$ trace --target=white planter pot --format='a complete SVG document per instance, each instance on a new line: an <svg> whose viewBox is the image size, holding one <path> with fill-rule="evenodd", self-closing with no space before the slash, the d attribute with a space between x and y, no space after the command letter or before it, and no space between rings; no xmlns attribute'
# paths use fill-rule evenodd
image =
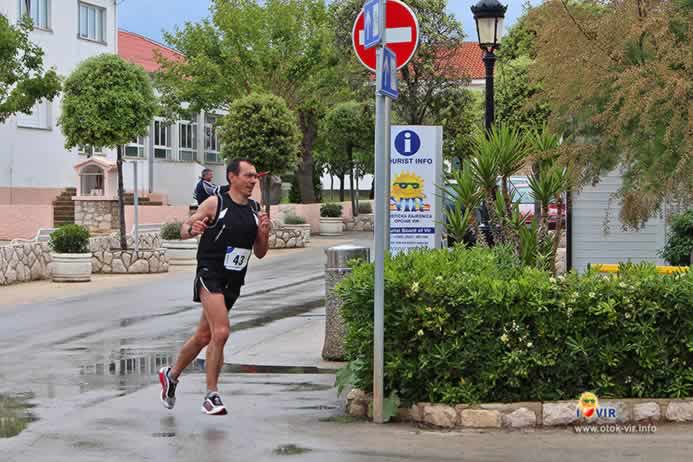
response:
<svg viewBox="0 0 693 462"><path fill-rule="evenodd" d="M343 234L344 226L343 219L340 217L333 218L331 217L320 217L320 235L332 236L341 235Z"/></svg>
<svg viewBox="0 0 693 462"><path fill-rule="evenodd" d="M166 249L166 255L169 265L176 266L193 265L197 265L197 253L198 243L197 239L190 239L186 240L162 240L162 247Z"/></svg>
<svg viewBox="0 0 693 462"><path fill-rule="evenodd" d="M69 254L57 253L52 253L51 274L52 281L57 282L87 282L91 280L92 268L92 253Z"/></svg>
<svg viewBox="0 0 693 462"><path fill-rule="evenodd" d="M311 228L310 224L283 224L282 227L286 229L295 230L299 231L303 233L304 243L310 242Z"/></svg>

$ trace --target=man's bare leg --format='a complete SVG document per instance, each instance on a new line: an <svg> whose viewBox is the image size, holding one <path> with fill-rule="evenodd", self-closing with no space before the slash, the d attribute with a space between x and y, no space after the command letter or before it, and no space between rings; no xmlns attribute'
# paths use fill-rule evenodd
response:
<svg viewBox="0 0 693 462"><path fill-rule="evenodd" d="M226 307L223 294L214 294L202 289L200 294L204 312L211 332L211 339L208 346L206 354L206 375L208 392L213 391L217 391L218 379L223 359L223 350L229 335L229 326L228 311Z"/></svg>
<svg viewBox="0 0 693 462"><path fill-rule="evenodd" d="M203 311L196 331L184 344L179 353L175 364L170 373L171 378L176 382L182 372L199 354L202 349L209 344L211 337L211 333L209 324Z"/></svg>

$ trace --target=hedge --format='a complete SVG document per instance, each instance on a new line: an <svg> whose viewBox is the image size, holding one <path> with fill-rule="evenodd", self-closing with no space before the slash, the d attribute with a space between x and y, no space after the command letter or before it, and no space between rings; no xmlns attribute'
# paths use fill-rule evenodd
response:
<svg viewBox="0 0 693 462"><path fill-rule="evenodd" d="M676 398L693 396L693 274L659 275L651 265L625 265L619 275L571 274L554 278L547 272L518 265L508 249L456 248L452 250L418 251L386 260L385 307L385 395L396 392L404 402L473 403L573 399L587 389L602 397L627 397ZM336 288L345 305L342 312L347 326L346 347L356 388L372 389L373 287L373 264L361 264Z"/></svg>

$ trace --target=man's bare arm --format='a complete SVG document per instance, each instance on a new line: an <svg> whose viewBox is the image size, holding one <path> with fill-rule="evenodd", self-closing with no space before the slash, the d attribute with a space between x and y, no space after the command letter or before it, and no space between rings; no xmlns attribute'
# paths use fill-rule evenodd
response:
<svg viewBox="0 0 693 462"><path fill-rule="evenodd" d="M196 212L187 220L182 224L180 232L182 239L188 239L194 237L203 233L214 218L216 214L217 204L218 198L215 196L211 196L204 201L198 208Z"/></svg>

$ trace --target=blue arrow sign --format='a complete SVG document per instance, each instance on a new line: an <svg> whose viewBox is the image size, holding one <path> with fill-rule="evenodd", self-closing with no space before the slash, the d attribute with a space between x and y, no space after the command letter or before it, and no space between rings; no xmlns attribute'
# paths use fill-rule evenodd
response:
<svg viewBox="0 0 693 462"><path fill-rule="evenodd" d="M363 39L364 47L367 49L371 48L380 44L382 38L381 21L380 0L368 0L363 7L364 11L364 35Z"/></svg>
<svg viewBox="0 0 693 462"><path fill-rule="evenodd" d="M387 47L383 47L382 52L379 57L382 61L381 70L376 79L376 91L381 95L387 96L393 99L397 99L399 95L397 87L397 78L396 55L394 52Z"/></svg>

